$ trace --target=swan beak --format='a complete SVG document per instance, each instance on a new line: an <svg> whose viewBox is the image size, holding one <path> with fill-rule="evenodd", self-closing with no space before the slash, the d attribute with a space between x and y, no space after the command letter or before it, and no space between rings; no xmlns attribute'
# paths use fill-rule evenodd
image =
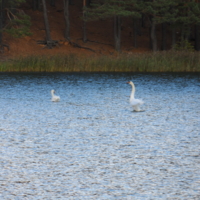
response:
<svg viewBox="0 0 200 200"><path fill-rule="evenodd" d="M131 82L129 81L125 83L129 84Z"/></svg>

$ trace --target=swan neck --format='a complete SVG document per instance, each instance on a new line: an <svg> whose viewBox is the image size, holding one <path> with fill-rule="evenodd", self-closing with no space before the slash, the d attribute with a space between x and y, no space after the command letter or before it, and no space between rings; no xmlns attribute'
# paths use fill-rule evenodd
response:
<svg viewBox="0 0 200 200"><path fill-rule="evenodd" d="M133 99L134 99L135 89L135 87L133 83L132 85L132 89L130 98Z"/></svg>

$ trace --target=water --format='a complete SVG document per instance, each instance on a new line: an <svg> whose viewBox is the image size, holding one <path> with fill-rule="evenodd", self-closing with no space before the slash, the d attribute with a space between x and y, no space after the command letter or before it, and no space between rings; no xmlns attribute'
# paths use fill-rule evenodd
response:
<svg viewBox="0 0 200 200"><path fill-rule="evenodd" d="M200 82L199 74L128 74L124 73L110 74L79 73L73 74L68 74L0 74L0 156L0 199L11 200L53 199L86 200L144 200L173 199L196 200L200 199ZM130 80L134 81L136 88L136 97L144 100L145 104L141 107L145 112L133 112L129 104L129 97L131 90L131 86L125 83ZM56 89L56 94L61 96L61 102L51 102L50 89Z"/></svg>

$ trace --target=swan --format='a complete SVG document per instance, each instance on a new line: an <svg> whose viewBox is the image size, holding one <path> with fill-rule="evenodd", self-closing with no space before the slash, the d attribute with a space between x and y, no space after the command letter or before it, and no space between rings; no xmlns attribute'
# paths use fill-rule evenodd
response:
<svg viewBox="0 0 200 200"><path fill-rule="evenodd" d="M141 112L140 108L140 104L141 106L144 102L143 101L139 99L135 99L134 94L135 96L135 86L133 82L131 81L127 82L128 85L129 83L132 87L132 89L130 97L130 103L134 110L135 111L139 112L140 110Z"/></svg>
<svg viewBox="0 0 200 200"><path fill-rule="evenodd" d="M52 97L51 101L56 102L60 101L60 97L56 95L55 94L55 90L51 90L51 93Z"/></svg>

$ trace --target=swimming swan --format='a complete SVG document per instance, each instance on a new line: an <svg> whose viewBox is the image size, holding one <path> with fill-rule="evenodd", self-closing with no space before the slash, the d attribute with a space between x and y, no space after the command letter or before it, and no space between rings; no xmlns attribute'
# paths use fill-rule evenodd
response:
<svg viewBox="0 0 200 200"><path fill-rule="evenodd" d="M132 81L128 81L130 82L126 82L132 86L132 89L130 97L130 103L134 110L135 111L141 111L139 107L144 103L143 101L139 99L135 99L134 95L135 93L135 86L133 82Z"/></svg>
<svg viewBox="0 0 200 200"><path fill-rule="evenodd" d="M56 102L60 101L60 97L54 94L55 92L55 90L51 90L51 93L52 97L51 101Z"/></svg>

